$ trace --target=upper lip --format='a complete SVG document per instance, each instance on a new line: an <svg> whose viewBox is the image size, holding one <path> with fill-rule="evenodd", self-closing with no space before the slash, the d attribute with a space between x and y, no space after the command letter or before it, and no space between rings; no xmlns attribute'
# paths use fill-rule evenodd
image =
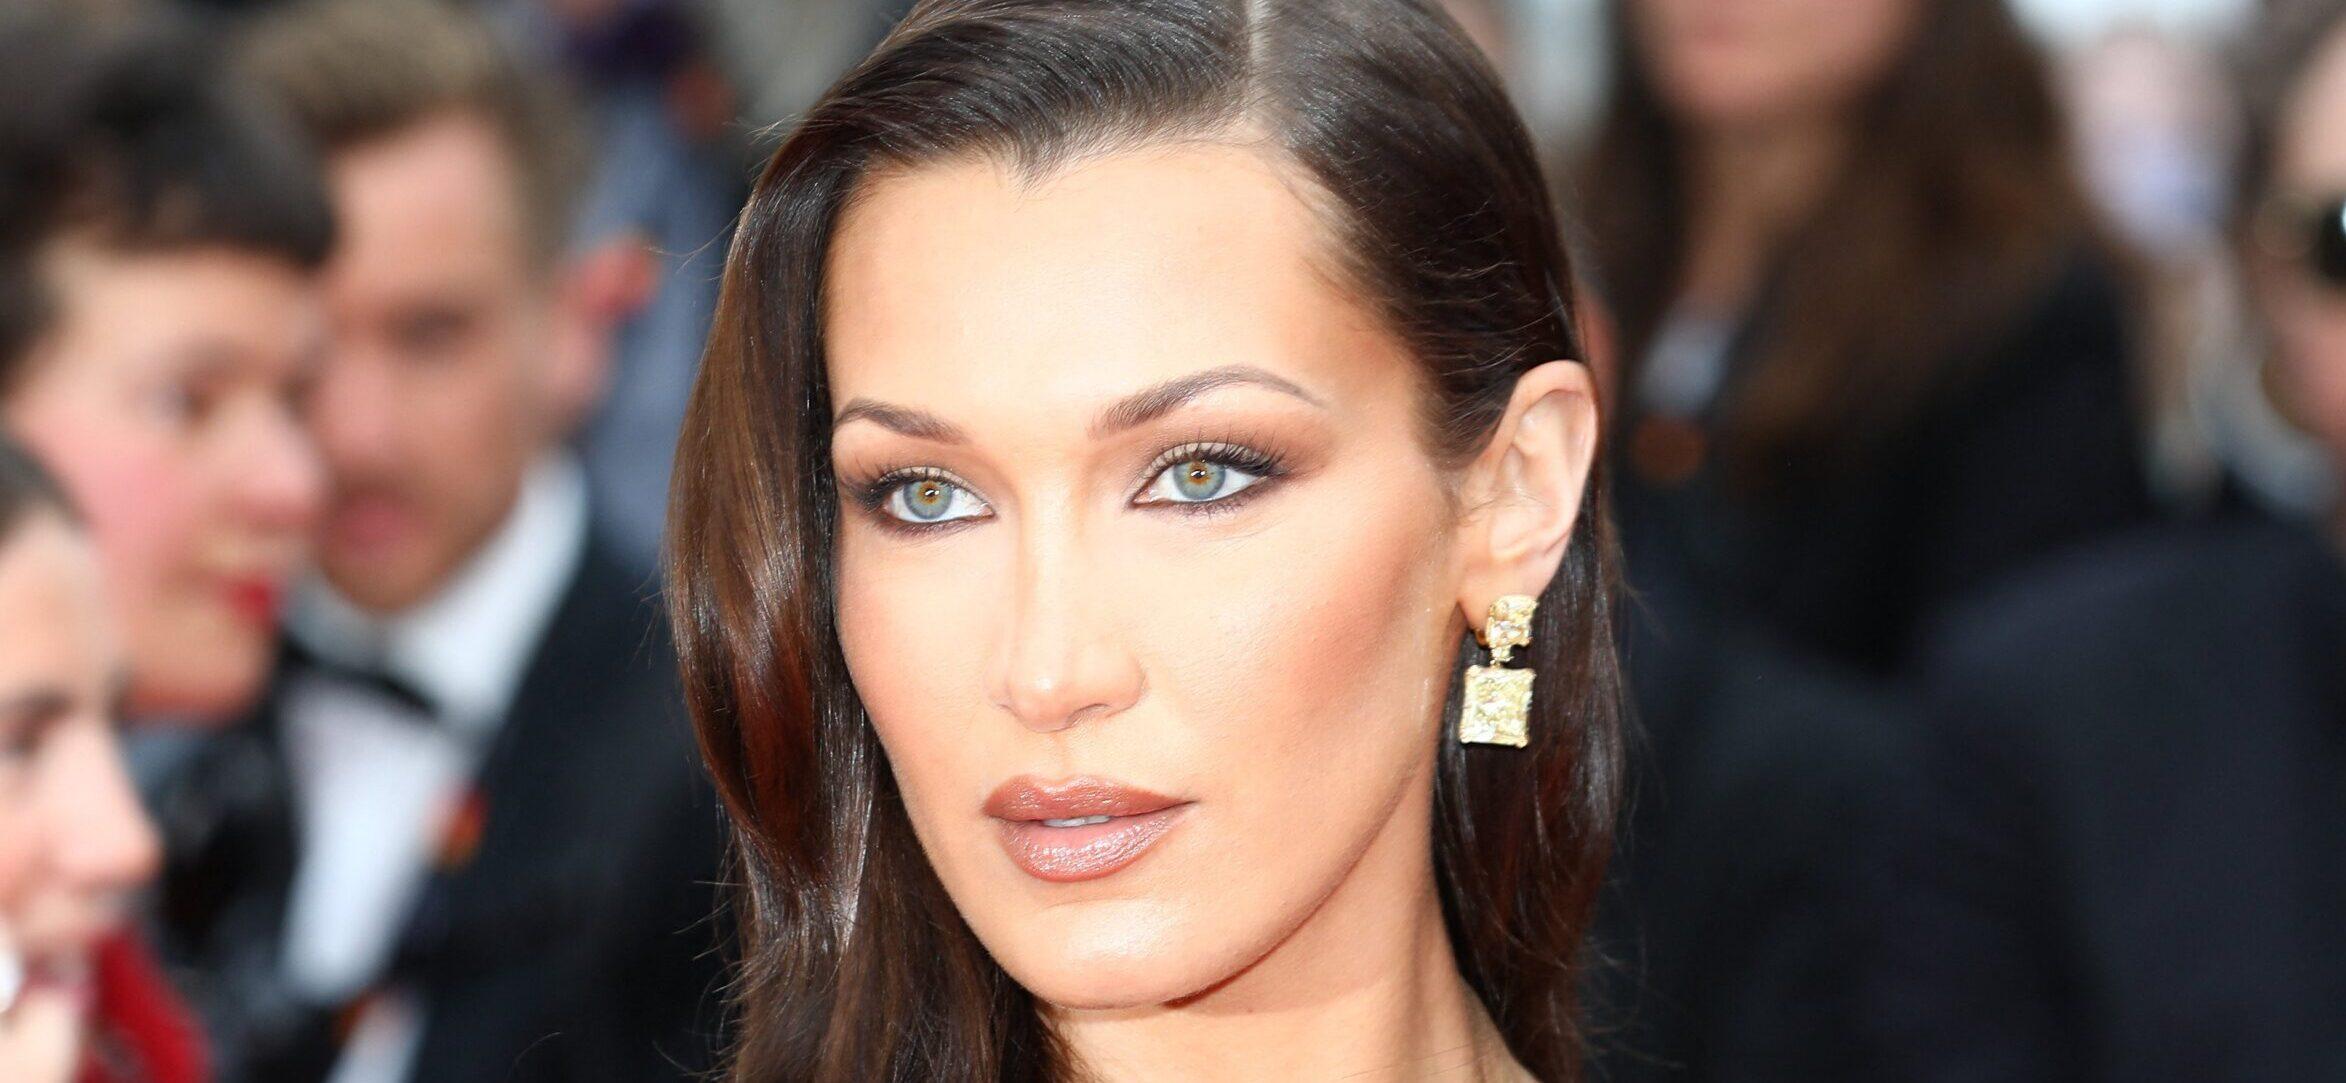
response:
<svg viewBox="0 0 2346 1083"><path fill-rule="evenodd" d="M1008 780L993 791L984 805L985 814L1006 821L1034 821L1101 816L1121 817L1144 815L1187 803L1183 800L1111 780L1086 776L1050 781L1021 776Z"/></svg>

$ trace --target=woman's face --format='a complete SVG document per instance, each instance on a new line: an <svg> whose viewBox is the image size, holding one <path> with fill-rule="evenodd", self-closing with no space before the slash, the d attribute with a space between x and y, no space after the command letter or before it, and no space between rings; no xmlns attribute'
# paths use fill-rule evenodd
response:
<svg viewBox="0 0 2346 1083"><path fill-rule="evenodd" d="M121 923L127 897L153 874L158 858L155 836L123 770L115 737L114 709L122 665L106 609L95 557L85 539L53 513L42 512L18 527L0 549L0 918L35 971L63 977L78 972L93 943Z"/></svg>
<svg viewBox="0 0 2346 1083"><path fill-rule="evenodd" d="M1110 154L1025 183L988 160L927 166L872 179L837 231L828 272L826 330L841 516L836 555L839 627L846 658L930 862L987 949L1025 987L1062 1009L1150 1006L1211 990L1299 940L1377 936L1370 914L1410 913L1431 896L1430 799L1440 711L1462 622L1456 521L1445 477L1421 446L1417 368L1368 311L1337 287L1315 218L1279 170L1242 147L1194 145Z"/></svg>
<svg viewBox="0 0 2346 1083"><path fill-rule="evenodd" d="M1667 107L1695 128L1735 129L1827 118L1856 102L1885 76L1905 42L1925 0L1632 0L1628 13L1635 42Z"/></svg>
<svg viewBox="0 0 2346 1083"><path fill-rule="evenodd" d="M2296 420L2327 448L2333 460L2346 465L2346 287L2318 282L2307 260L2258 254L2253 265L2257 298L2277 346L2273 375L2277 397ZM2346 30L2336 31L2293 98L2278 130L2273 175L2277 191L2304 201L2332 206L2346 191Z"/></svg>
<svg viewBox="0 0 2346 1083"><path fill-rule="evenodd" d="M297 417L298 395L313 363L322 330L311 285L292 267L263 257L221 250L123 256L68 243L50 261L51 280L60 305L56 329L35 351L23 381L6 402L6 421L62 479L90 521L133 667L129 709L139 716L219 717L243 708L267 675L281 590L300 558L321 497L322 474Z"/></svg>

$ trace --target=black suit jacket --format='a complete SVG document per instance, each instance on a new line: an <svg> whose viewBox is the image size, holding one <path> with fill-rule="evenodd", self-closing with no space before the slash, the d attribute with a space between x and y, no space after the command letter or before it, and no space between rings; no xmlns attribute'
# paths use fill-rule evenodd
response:
<svg viewBox="0 0 2346 1083"><path fill-rule="evenodd" d="M2142 526L2154 515L2139 431L2122 290L2105 262L2081 253L2067 262L2007 327L1981 341L1961 343L1963 378L1944 381L1899 431L1832 462L1787 462L1782 469L1798 481L1764 493L1735 483L1714 459L1686 480L1654 479L1633 442L1624 444L1615 500L1632 587L1673 592L1799 651L1884 676L1902 667L1916 631L1943 609L2036 560L2091 539ZM1711 417L1697 419L1713 444L1724 435L1722 417L1738 403L1772 315L1762 307L1735 350ZM1633 402L1618 434L1632 440L1641 419ZM1927 359L1889 355L1881 365L1915 365Z"/></svg>
<svg viewBox="0 0 2346 1083"><path fill-rule="evenodd" d="M1596 925L1591 1078L1606 1083L1821 1083L1876 1080L1851 1039L1858 1031L1857 979L1863 958L1865 884L1892 767L1910 755L1917 713L1899 689L1789 647L1746 626L1699 620L1656 593L1639 600L1649 618L1630 621L1624 653L1645 732L1633 758L1632 796Z"/></svg>
<svg viewBox="0 0 2346 1083"><path fill-rule="evenodd" d="M1683 480L1648 475L1628 420L1617 504L1631 587L1641 599L1626 621L1631 690L1648 736L1596 936L1607 963L1590 1000L1600 1024L1597 1076L1611 1082L1738 1083L1877 1079L1857 1048L1860 964L1885 793L1920 721L1899 683L1918 631L1948 607L2055 553L2142 525L2153 513L2130 403L2133 385L2118 277L2082 249L2000 330L1959 346L1965 362L1898 431L1845 462L1787 465L1813 481L1767 492L1736 486L1714 459ZM1696 419L1715 442L1740 395L1771 317L1764 303L1733 354L1713 417Z"/></svg>
<svg viewBox="0 0 2346 1083"><path fill-rule="evenodd" d="M722 848L719 813L691 741L664 619L645 588L649 576L626 569L599 540L590 540L577 573L537 649L477 777L483 827L472 859L432 877L412 915L395 964L404 980L425 990L430 1013L410 1078L438 1083L678 1079L713 1064L719 1029L716 894ZM225 1080L283 1083L319 1078L331 1067L334 1006L304 1005L283 989L275 974L299 843L273 691L254 719L214 744L166 794L161 807L169 854L161 908L163 939L213 1031Z"/></svg>
<svg viewBox="0 0 2346 1083"><path fill-rule="evenodd" d="M1911 794L1884 906L1886 948L1868 998L1879 1024L1884 1078L1930 1081L2282 1081L2346 1079L2346 563L2319 537L2295 527L2246 518L2150 533L2048 573L1957 619L1932 655L1929 678L1940 715Z"/></svg>

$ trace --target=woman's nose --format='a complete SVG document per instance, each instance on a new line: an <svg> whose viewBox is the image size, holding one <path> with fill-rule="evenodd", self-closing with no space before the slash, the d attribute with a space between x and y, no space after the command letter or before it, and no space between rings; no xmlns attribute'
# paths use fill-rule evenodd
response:
<svg viewBox="0 0 2346 1083"><path fill-rule="evenodd" d="M324 498L326 483L324 466L306 429L280 405L273 403L249 417L233 461L226 465L241 509L262 532L305 534L314 522Z"/></svg>
<svg viewBox="0 0 2346 1083"><path fill-rule="evenodd" d="M1022 556L1003 636L989 670L991 701L1035 732L1054 732L1121 713L1138 701L1145 683L1140 667L1110 618L1109 584L1092 582L1084 563L1064 546L1049 546Z"/></svg>
<svg viewBox="0 0 2346 1083"><path fill-rule="evenodd" d="M131 784L112 734L103 731L74 744L55 784L48 789L56 811L47 819L51 837L52 867L79 892L129 891L148 882L160 867L160 844L154 827Z"/></svg>

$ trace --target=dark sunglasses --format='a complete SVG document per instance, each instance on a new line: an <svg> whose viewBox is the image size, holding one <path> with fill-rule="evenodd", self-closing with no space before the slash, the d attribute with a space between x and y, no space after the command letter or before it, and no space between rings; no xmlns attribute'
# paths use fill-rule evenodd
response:
<svg viewBox="0 0 2346 1083"><path fill-rule="evenodd" d="M2282 195L2269 199L2258 215L2257 232L2260 244L2271 253L2302 267L2309 276L2331 290L2346 290L2346 194L2312 198Z"/></svg>

